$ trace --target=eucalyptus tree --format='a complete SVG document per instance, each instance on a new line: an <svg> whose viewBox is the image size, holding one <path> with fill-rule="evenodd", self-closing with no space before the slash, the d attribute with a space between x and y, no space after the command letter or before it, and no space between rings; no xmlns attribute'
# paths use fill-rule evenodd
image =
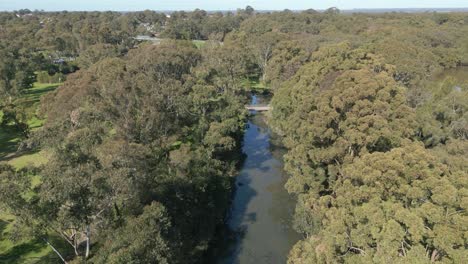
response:
<svg viewBox="0 0 468 264"><path fill-rule="evenodd" d="M378 152L365 154L354 162L343 167L342 175L333 187L334 192L316 199L310 199L307 205L321 220L321 231L298 243L291 252L288 263L424 263L440 261L451 263L463 263L467 261L466 246L467 196L466 172L450 170L419 143L409 143L405 147L395 148L386 153Z"/></svg>
<svg viewBox="0 0 468 264"><path fill-rule="evenodd" d="M139 262L183 263L188 258L200 259L214 235L217 225L221 224L229 203L231 184L237 162L245 114L237 85L230 78L238 78L239 73L213 69L230 69L229 63L218 65L204 57L191 42L169 41L157 46L144 45L130 52L129 56L118 58L106 58L68 77L62 87L44 98L41 111L48 119L43 128L35 132L33 139L51 154L48 162L40 172L41 182L34 190L34 199L25 201L30 229L46 238L58 234L68 245L77 258L97 263L134 261ZM203 74L204 69L209 69L210 78ZM12 205L11 212L20 214ZM15 197L22 197L20 190Z"/></svg>

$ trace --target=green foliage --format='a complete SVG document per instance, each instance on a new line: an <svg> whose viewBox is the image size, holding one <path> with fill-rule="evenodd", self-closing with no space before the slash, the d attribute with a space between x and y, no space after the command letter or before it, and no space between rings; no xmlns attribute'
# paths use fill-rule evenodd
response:
<svg viewBox="0 0 468 264"><path fill-rule="evenodd" d="M21 138L32 137L20 144L31 150L44 150L9 160L17 169L1 164L0 203L16 216L2 234L16 235L18 245L3 239L0 248L9 261L19 263L35 253L40 257L51 252L38 245L48 242L69 259L94 263L185 263L200 260L228 208L235 166L240 157L240 145L245 119L245 94L255 89L268 87L274 93L270 123L282 136L288 150L285 168L290 175L286 188L298 197L294 227L306 236L291 251L289 263L465 263L467 250L466 225L467 103L466 84L456 79L434 80L435 73L467 62L468 19L465 13L377 14L340 14L340 10L258 13L249 6L234 13L210 13L198 9L192 12L174 12L169 16L151 11L123 13L113 12L45 12L21 10L16 14L0 12L0 145L1 158L15 151ZM158 45L135 45L134 37L139 34L167 37ZM66 78L65 85L41 99L41 95L56 88ZM31 169L29 162L41 167Z"/></svg>
<svg viewBox="0 0 468 264"><path fill-rule="evenodd" d="M285 81L293 77L302 66L310 60L310 50L314 50L316 48L314 43L307 42L300 42L295 40L293 41L281 41L273 51L271 60L267 67L266 71L265 82L269 83L272 89L276 90Z"/></svg>
<svg viewBox="0 0 468 264"><path fill-rule="evenodd" d="M213 236L216 226L221 224L230 198L231 178L237 161L245 114L236 82L242 74L220 69L231 69L222 61L215 64L189 42L169 41L157 46L143 46L130 52L127 58L107 58L69 77L62 88L44 98L41 111L47 118L45 126L37 131L31 141L37 142L51 154L49 160L40 172L41 182L35 189L34 199L23 201L28 209L15 211L16 216L29 215L27 223L33 237L48 238L59 234L74 252L76 259L87 259L93 262L147 262L156 258L161 262L182 263L189 258L199 259ZM19 199L21 191L17 191L7 200ZM125 232L116 236L114 228ZM209 77L202 75L205 70L211 73ZM11 210L16 206L6 204ZM126 232L132 232L134 236L128 236Z"/></svg>
<svg viewBox="0 0 468 264"><path fill-rule="evenodd" d="M342 176L333 187L335 193L310 200L311 214L321 219L321 228L318 234L301 243L297 247L309 246L316 249L303 256L297 248L292 251L290 263L307 263L307 259L316 263L354 263L359 259L367 263L393 262L398 263L413 263L415 259L419 261L439 260L456 263L467 262L464 246L466 242L465 234L468 217L466 213L467 183L462 174L452 172L419 144L409 144L403 148L396 148L386 153L371 153L364 155L352 164L344 166ZM362 255L360 259L355 256Z"/></svg>
<svg viewBox="0 0 468 264"><path fill-rule="evenodd" d="M307 238L297 243L290 253L289 263L424 263L437 261L459 263L466 262L466 204L466 167L461 157L465 156L464 115L464 103L467 97L462 86L456 86L453 80L426 91L431 96L422 102L416 112L408 106L406 89L399 84L399 66L386 65L384 57L373 55L361 49L351 49L347 43L324 46L314 53L310 62L301 67L293 77L283 83L275 94L273 100L272 124L284 135L284 142L289 149L285 159L285 168L291 176L286 185L287 190L298 195L294 227L300 232L306 234ZM428 147L443 143L452 138L457 138L460 148L455 148L454 140L435 149L443 159L438 159L419 143L409 143L418 130L418 139L425 140Z"/></svg>
<svg viewBox="0 0 468 264"><path fill-rule="evenodd" d="M250 16L253 11L239 12L235 15L230 12L226 14L221 12L210 14L203 10L197 9L192 12L178 11L180 12L173 12L167 21L164 29L162 32L162 36L174 39L195 40L205 40L209 39L222 42L228 33L239 27L241 22L247 17Z"/></svg>
<svg viewBox="0 0 468 264"><path fill-rule="evenodd" d="M54 74L51 76L48 72L44 71L41 71L37 73L37 79L38 83L45 84L61 83L65 81L66 78L64 74L60 72L58 72Z"/></svg>
<svg viewBox="0 0 468 264"><path fill-rule="evenodd" d="M119 54L117 47L117 46L109 44L98 44L90 46L85 50L86 51L81 52L79 57L78 60L78 65L82 68L88 68L93 64L97 62L102 59L107 58L117 57Z"/></svg>
<svg viewBox="0 0 468 264"><path fill-rule="evenodd" d="M161 204L153 203L145 207L143 213L137 217L130 218L123 228L115 230L110 238L102 247L102 252L97 258L93 260L93 263L174 263L178 257L176 254L178 245L175 241L171 241L170 227L171 228L170 220L164 207Z"/></svg>
<svg viewBox="0 0 468 264"><path fill-rule="evenodd" d="M434 146L445 141L450 138L468 139L468 100L468 92L466 84L461 85L454 79L448 79L435 83L429 93L431 98L422 104L418 109L418 115L420 135L421 139L425 142L427 146Z"/></svg>
<svg viewBox="0 0 468 264"><path fill-rule="evenodd" d="M42 240L23 238L18 237L18 223L12 215L6 213L3 207L0 216L0 221L2 224L0 230L0 261L8 263L31 263L56 261L57 257L46 245ZM21 137L20 132L8 126L0 128L0 159L7 159L9 164L17 170L21 170L31 166L39 166L47 162L47 156L45 152L33 153L16 153L21 142ZM39 100L42 95L56 88L59 85L43 85L35 83L34 87L28 90L26 94L19 99L21 105L28 106L27 109L32 108L26 112L32 111L35 112ZM23 179L23 184L29 184L29 180L34 187L41 180L35 175ZM42 120L35 118L27 120L29 127L34 129L41 125ZM53 244L60 247L62 252L66 252L67 246L60 243L60 239L52 236ZM29 190L28 195L32 194Z"/></svg>
<svg viewBox="0 0 468 264"><path fill-rule="evenodd" d="M43 84L35 83L33 88L30 89L15 101L14 107L5 108L7 111L7 116L2 112L0 112L0 119L4 125L0 127L0 159L4 159L7 156L11 156L17 151L22 139L30 132L42 126L43 119L36 111L41 97L47 93L57 88L59 84ZM21 122L21 127L14 120ZM8 114L10 115L8 119Z"/></svg>

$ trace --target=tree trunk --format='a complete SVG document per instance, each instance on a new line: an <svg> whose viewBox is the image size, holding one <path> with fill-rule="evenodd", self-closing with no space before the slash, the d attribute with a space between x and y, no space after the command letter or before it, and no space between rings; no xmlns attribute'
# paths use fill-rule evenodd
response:
<svg viewBox="0 0 468 264"><path fill-rule="evenodd" d="M221 42L224 42L225 37L227 33L226 31L223 31L222 38L221 37Z"/></svg>
<svg viewBox="0 0 468 264"><path fill-rule="evenodd" d="M90 227L88 224L86 227L86 247L85 258L87 259L89 257L90 251Z"/></svg>
<svg viewBox="0 0 468 264"><path fill-rule="evenodd" d="M43 238L43 239L48 246L51 247L51 248L59 257L63 262L63 263L67 264L67 262L57 249L45 238Z"/></svg>
<svg viewBox="0 0 468 264"><path fill-rule="evenodd" d="M436 261L438 257L439 254L438 253L437 249L434 249L431 256L431 261L432 263Z"/></svg>
<svg viewBox="0 0 468 264"><path fill-rule="evenodd" d="M262 68L264 68L263 71L261 79L262 82L265 82L266 76L266 65Z"/></svg>
<svg viewBox="0 0 468 264"><path fill-rule="evenodd" d="M73 235L73 243L74 251L76 256L79 256L78 248L78 246L79 248L77 235L76 231L72 231L74 232Z"/></svg>

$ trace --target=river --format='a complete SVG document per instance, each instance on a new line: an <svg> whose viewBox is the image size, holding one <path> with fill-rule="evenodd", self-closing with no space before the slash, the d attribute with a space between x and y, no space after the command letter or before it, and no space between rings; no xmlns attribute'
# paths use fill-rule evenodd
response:
<svg viewBox="0 0 468 264"><path fill-rule="evenodd" d="M264 121L266 117L261 113L253 113L249 120L243 143L243 152L247 155L236 181L236 188L227 224L228 231L219 242L219 250L214 259L213 263L222 264L247 264L251 263L260 264L267 264L286 263L288 253L294 244L301 238L292 228L291 223L295 206L295 201L286 191L284 187L287 177L283 169L282 156L286 153L284 149L271 143L275 137ZM464 66L443 71L433 76L433 81L440 82L449 77L460 83L468 82L468 67ZM262 104L263 98L252 96L252 104Z"/></svg>
<svg viewBox="0 0 468 264"><path fill-rule="evenodd" d="M246 158L235 182L236 188L227 224L230 233L224 238L226 242L215 262L221 264L242 263L269 264L286 263L288 253L294 244L301 238L292 228L291 223L295 206L295 201L287 192L284 187L286 180L286 175L283 169L282 155L286 152L283 148L276 146L272 143L273 134L264 121L264 114L258 113L253 113L249 120L247 129L244 137L243 148ZM261 104L261 99L253 95L252 104Z"/></svg>

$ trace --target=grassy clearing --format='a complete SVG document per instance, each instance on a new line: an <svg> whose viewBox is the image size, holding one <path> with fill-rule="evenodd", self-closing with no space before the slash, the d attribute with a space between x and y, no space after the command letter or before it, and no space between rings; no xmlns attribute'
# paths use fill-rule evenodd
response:
<svg viewBox="0 0 468 264"><path fill-rule="evenodd" d="M9 160L8 163L18 169L21 169L28 166L36 166L36 167L46 163L48 159L47 157L47 153L44 151L40 151L40 152L25 154L13 159Z"/></svg>
<svg viewBox="0 0 468 264"><path fill-rule="evenodd" d="M30 113L30 117L28 121L28 124L33 131L43 125L43 120L39 119L37 115L37 109L40 102L40 98L44 95L51 91L55 90L60 84L45 84L35 83L34 87L28 90L17 102L18 105L24 106L26 111ZM13 128L8 126L6 127L0 127L0 161L4 160L6 156L10 155L16 152L18 145L21 140L21 134Z"/></svg>
<svg viewBox="0 0 468 264"><path fill-rule="evenodd" d="M33 113L32 117L28 120L28 124L32 130L36 129L42 126L44 120L38 118L37 114L38 106L39 106L41 97L46 94L56 89L60 84L60 83L47 84L35 83L34 87L28 90L21 99L21 103L27 108L28 112Z"/></svg>
<svg viewBox="0 0 468 264"><path fill-rule="evenodd" d="M17 231L15 229L15 217L5 212L0 212L0 263L18 264L23 263L28 264L51 263L60 263L59 259L55 255L52 251L43 241L35 239L24 239L14 240L11 238L16 235ZM53 244L62 249L68 248L57 238L53 238ZM40 181L39 176L33 176L32 185L37 185Z"/></svg>
<svg viewBox="0 0 468 264"><path fill-rule="evenodd" d="M57 263L61 263L59 259L53 253L45 244L43 241L37 240L33 240L12 242L9 238L10 235L14 234L13 223L15 218L10 215L4 213L0 215L0 263L11 264L34 264ZM58 238L52 238L52 243L60 248L67 248Z"/></svg>
<svg viewBox="0 0 468 264"><path fill-rule="evenodd" d="M20 141L20 137L19 133L12 128L8 127L4 128L0 127L0 160L4 157L10 154L15 152Z"/></svg>
<svg viewBox="0 0 468 264"><path fill-rule="evenodd" d="M206 43L206 41L204 40L194 40L192 41L195 46L199 49L203 47Z"/></svg>
<svg viewBox="0 0 468 264"><path fill-rule="evenodd" d="M250 89L251 90L261 94L262 93L264 93L269 90L269 86L268 88L264 83L259 80L259 78L248 78L250 79L245 79L242 84L245 87Z"/></svg>
<svg viewBox="0 0 468 264"><path fill-rule="evenodd" d="M10 239L16 232L14 229L14 217L6 212L0 210L0 263L7 263L16 264L23 263L27 264L52 263L61 263L51 250L43 241L35 240L25 240L13 241ZM38 166L47 162L47 154L45 151L25 153L16 153L21 137L17 131L10 127L0 127L0 161L5 161L19 170L29 165ZM39 119L36 113L41 97L47 93L57 88L61 84L42 84L36 83L33 88L29 89L17 103L23 105L28 112L32 113L28 123L33 131L43 125L43 120ZM40 183L40 176L32 176L31 184L36 185ZM60 240L56 238L51 242L61 248L67 248L63 245Z"/></svg>
<svg viewBox="0 0 468 264"><path fill-rule="evenodd" d="M13 225L14 219L11 215L5 214L0 214L0 263L23 263L27 264L31 263L58 263L48 248L44 246L44 242L35 240L13 242L9 238L10 235L14 234Z"/></svg>
<svg viewBox="0 0 468 264"><path fill-rule="evenodd" d="M26 101L27 102L32 103L34 104L39 102L41 97L51 91L55 90L61 83L51 83L53 84L45 83L46 84L40 83L35 83L33 87L33 88L27 90L27 91L23 97Z"/></svg>

